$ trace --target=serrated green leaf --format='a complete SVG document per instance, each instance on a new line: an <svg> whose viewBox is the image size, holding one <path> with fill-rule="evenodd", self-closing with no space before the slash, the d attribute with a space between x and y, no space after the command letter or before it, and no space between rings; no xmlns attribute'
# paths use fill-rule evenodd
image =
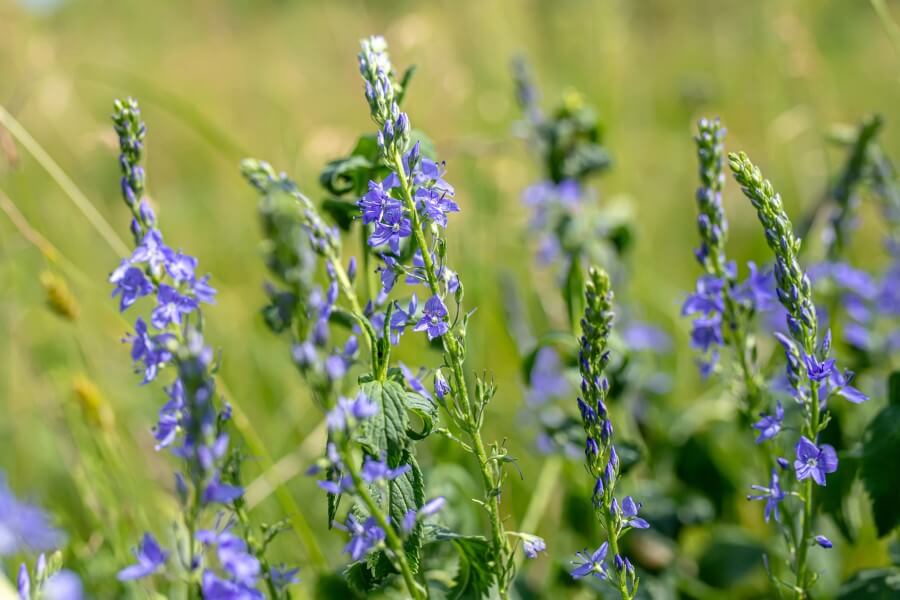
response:
<svg viewBox="0 0 900 600"><path fill-rule="evenodd" d="M362 440L368 452L377 458L384 454L390 467L395 468L401 465L401 459L406 448L408 421L406 411L406 392L398 382L388 380L384 382L372 381L361 383L361 389L364 394L379 406L379 412L366 421Z"/></svg>
<svg viewBox="0 0 900 600"><path fill-rule="evenodd" d="M435 403L419 394L411 392L407 392L405 396L407 410L414 413L422 420L423 426L422 431L417 431L413 428L408 428L407 433L408 437L414 440L421 440L430 435L438 418L438 408Z"/></svg>
<svg viewBox="0 0 900 600"><path fill-rule="evenodd" d="M861 476L871 501L876 527L879 537L889 534L900 522L900 470L891 462L900 456L900 405L891 404L878 413L868 425L863 437L863 451L861 469Z"/></svg>
<svg viewBox="0 0 900 600"><path fill-rule="evenodd" d="M447 597L451 599L467 599L488 597L494 583L493 562L494 564L493 550L488 540L482 536L462 535L441 527L429 526L424 535L428 543L445 542L451 542L457 551L459 559L457 571Z"/></svg>

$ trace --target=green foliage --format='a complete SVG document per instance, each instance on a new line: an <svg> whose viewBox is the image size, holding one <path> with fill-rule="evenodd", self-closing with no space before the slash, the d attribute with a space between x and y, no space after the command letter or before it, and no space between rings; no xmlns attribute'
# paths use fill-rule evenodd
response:
<svg viewBox="0 0 900 600"><path fill-rule="evenodd" d="M861 475L872 504L872 509L878 534L883 537L892 531L900 522L900 471L891 460L900 457L900 372L893 372L888 380L889 404L873 418L867 427L863 439L863 453L861 461Z"/></svg>

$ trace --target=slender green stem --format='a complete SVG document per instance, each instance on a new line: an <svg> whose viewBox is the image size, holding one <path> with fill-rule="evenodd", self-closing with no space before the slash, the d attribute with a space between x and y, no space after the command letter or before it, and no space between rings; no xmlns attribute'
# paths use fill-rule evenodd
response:
<svg viewBox="0 0 900 600"><path fill-rule="evenodd" d="M460 403L466 419L465 428L472 441L472 446L479 464L486 498L485 504L491 525L492 543L498 568L503 568L509 552L509 543L504 533L500 513L500 495L497 490L498 484L489 464L490 459L480 435L480 424L473 412L466 385L463 365L464 361L463 350L458 340L452 332L442 336L445 352L450 360L456 396ZM389 158L400 180L400 186L406 207L410 214L412 234L421 253L427 282L432 293L436 296L440 295L440 287L431 253L428 247L401 153L395 149ZM498 586L501 598L508 598L507 581L500 581Z"/></svg>
<svg viewBox="0 0 900 600"><path fill-rule="evenodd" d="M613 564L615 564L615 557L620 556L618 545L618 533L612 529L612 525L609 518L604 517L604 521L606 525L608 536L609 547L613 557ZM626 575L626 570L623 568L617 571L617 588L621 594L622 600L631 600L631 596L628 590Z"/></svg>
<svg viewBox="0 0 900 600"><path fill-rule="evenodd" d="M395 565L400 571L408 591L415 600L427 599L427 591L423 590L417 582L406 558L403 543L391 525L379 506L370 495L366 484L362 479L352 457L344 453L342 460L353 482L356 494L366 506L370 514L384 531L386 536L386 544L394 555Z"/></svg>
<svg viewBox="0 0 900 600"><path fill-rule="evenodd" d="M807 560L811 537L814 512L813 480L809 477L805 482L803 498L804 504L804 509L801 515L801 535L797 543L796 585L797 591L796 596L798 600L808 598L808 573ZM819 428L820 412L818 387L815 382L810 382L810 418L805 427L805 434L815 443Z"/></svg>

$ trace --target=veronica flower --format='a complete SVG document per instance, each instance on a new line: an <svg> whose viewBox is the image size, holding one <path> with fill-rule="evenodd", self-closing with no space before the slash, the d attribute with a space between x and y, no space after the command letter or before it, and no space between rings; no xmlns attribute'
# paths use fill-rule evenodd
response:
<svg viewBox="0 0 900 600"><path fill-rule="evenodd" d="M814 539L815 543L822 547L822 548L829 549L833 548L833 543L824 535L817 535Z"/></svg>
<svg viewBox="0 0 900 600"><path fill-rule="evenodd" d="M536 558L539 553L546 551L546 542L540 537L528 534L523 534L523 550L526 557L531 559Z"/></svg>
<svg viewBox="0 0 900 600"><path fill-rule="evenodd" d="M627 527L631 527L639 529L644 529L649 528L649 523L644 519L638 516L638 512L640 508L640 504L634 502L632 496L626 496L623 501L620 509L615 499L613 499L612 509L622 518L623 525Z"/></svg>
<svg viewBox="0 0 900 600"><path fill-rule="evenodd" d="M153 284L149 281L142 270L132 266L127 261L123 261L122 265L110 276L109 281L116 286L112 294L113 297L120 296L120 312L124 312L128 308L138 299L151 294L154 290Z"/></svg>
<svg viewBox="0 0 900 600"><path fill-rule="evenodd" d="M353 399L349 399L344 397L339 398L336 405L327 415L326 420L329 430L334 431L341 430L345 431L351 426L359 422L369 418L378 412L378 405L361 392Z"/></svg>
<svg viewBox="0 0 900 600"><path fill-rule="evenodd" d="M420 369L418 375L412 372L404 363L400 362L399 365L405 382L408 387L420 395L430 400L432 399L432 395L424 385L421 380L425 372L424 368Z"/></svg>
<svg viewBox="0 0 900 600"><path fill-rule="evenodd" d="M400 240L410 236L412 232L410 219L405 216L402 209L398 207L393 207L386 210L379 221L375 222L375 227L368 241L369 245L373 247L378 247L387 244L392 252L399 253L399 248Z"/></svg>
<svg viewBox="0 0 900 600"><path fill-rule="evenodd" d="M746 496L750 500L766 500L764 512L766 523L774 513L776 523L780 519L778 506L780 502L784 500L785 494L780 487L778 473L772 468L769 486L767 487L756 485L751 485L751 489L761 492L760 494L753 494Z"/></svg>
<svg viewBox="0 0 900 600"><path fill-rule="evenodd" d="M452 200L452 195L439 188L431 188L421 187L416 190L415 198L420 207L421 212L429 219L440 226L446 228L447 224L447 213L452 212L459 212L459 206Z"/></svg>
<svg viewBox="0 0 900 600"><path fill-rule="evenodd" d="M557 352L552 347L544 346L537 352L530 375L528 398L529 404L542 404L552 398L564 396L570 390L570 386L563 372L563 366Z"/></svg>
<svg viewBox="0 0 900 600"><path fill-rule="evenodd" d="M149 533L145 533L140 544L134 551L135 555L137 559L137 563L121 570L117 576L120 581L124 581L144 578L161 570L167 561L169 554L161 548L153 536Z"/></svg>
<svg viewBox="0 0 900 600"><path fill-rule="evenodd" d="M269 577L275 589L280 591L283 590L289 586L300 582L300 579L298 575L299 569L297 568L290 569L284 566L273 566L269 568Z"/></svg>
<svg viewBox="0 0 900 600"><path fill-rule="evenodd" d="M802 435L795 448L796 452L796 458L794 464L797 480L803 480L811 477L818 485L825 486L826 473L831 473L837 470L838 460L836 453L833 447L825 443L819 447Z"/></svg>
<svg viewBox="0 0 900 600"><path fill-rule="evenodd" d="M157 306L153 311L151 321L154 326L158 329L165 329L167 325L171 324L180 325L182 321L183 316L191 313L197 306L196 300L187 296L182 295L174 288L165 284L160 284L158 289Z"/></svg>
<svg viewBox="0 0 900 600"><path fill-rule="evenodd" d="M589 554L587 550L576 553L577 561L573 561L574 568L571 570L571 574L574 579L580 579L588 575L592 575L602 580L607 578L607 573L605 565L605 560L608 550L608 542L604 542L594 552Z"/></svg>
<svg viewBox="0 0 900 600"><path fill-rule="evenodd" d="M383 481L389 481L397 478L408 472L412 468L408 465L402 465L396 468L390 468L385 460L376 460L371 457L367 456L364 461L360 474L363 480L369 483L374 484Z"/></svg>
<svg viewBox="0 0 900 600"><path fill-rule="evenodd" d="M758 444L766 440L773 439L781 430L782 424L784 417L784 411L781 402L777 401L774 415L769 415L765 413L760 413L761 419L752 426L759 431L759 435L756 439L756 443Z"/></svg>
<svg viewBox="0 0 900 600"><path fill-rule="evenodd" d="M57 547L63 540L62 532L51 525L49 515L38 507L19 501L8 486L5 477L0 472L0 557L6 556L27 550L32 551L50 550Z"/></svg>
<svg viewBox="0 0 900 600"><path fill-rule="evenodd" d="M434 296L426 302L421 320L414 326L414 331L426 331L429 340L432 340L443 335L449 331L449 324L446 319L448 312L441 298L437 296Z"/></svg>
<svg viewBox="0 0 900 600"><path fill-rule="evenodd" d="M333 524L336 527L349 533L351 538L343 550L350 555L352 560L356 561L362 558L370 551L381 543L385 537L385 531L378 525L376 520L372 517L367 518L364 522L360 523L353 514L349 514L344 524L338 523Z"/></svg>
<svg viewBox="0 0 900 600"><path fill-rule="evenodd" d="M413 294L405 310L404 310L397 304L394 311L391 316L390 325L391 333L390 340L393 345L399 344L399 340L405 330L406 326L412 321L418 308L418 300L415 294Z"/></svg>

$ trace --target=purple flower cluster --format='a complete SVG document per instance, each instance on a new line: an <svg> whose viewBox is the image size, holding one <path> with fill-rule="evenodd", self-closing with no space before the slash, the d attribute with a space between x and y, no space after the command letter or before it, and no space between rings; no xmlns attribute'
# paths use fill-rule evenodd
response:
<svg viewBox="0 0 900 600"><path fill-rule="evenodd" d="M154 215L143 195L143 171L139 164L146 128L140 120L140 112L135 101L116 102L113 120L120 139L123 195L133 214L132 225L136 246L131 256L122 262L110 277L122 311L129 309L143 296L155 296L156 302L148 321L136 318L134 332L127 339L132 345L131 355L145 383L155 379L163 367L174 364L175 378L167 389L169 400L162 408L154 432L158 449L168 448L182 461L182 470L175 475L176 490L183 510L185 528L191 533L186 551L178 553L183 571L191 574L202 568L202 586L205 598L263 598L255 589L260 572L259 560L247 551L246 542L226 529L216 533L199 529L200 521L211 504L229 505L244 494L241 487L223 479L225 463L229 453L229 438L226 428L232 410L219 398L215 387L213 352L203 341L200 304L212 302L216 291L208 284L209 276L197 277L197 259L179 251L174 251L165 244ZM119 571L119 579L125 581L147 577L162 570L170 556L149 533L145 535L135 552L138 562ZM220 579L203 560L215 552L226 577ZM194 540L205 548L195 548Z"/></svg>
<svg viewBox="0 0 900 600"><path fill-rule="evenodd" d="M580 553L571 574L576 580L590 573L604 580L609 575L604 563L609 546L613 549L616 574L614 584L624 597L632 597L632 592L637 589L637 578L633 566L619 551L619 538L632 528L644 529L649 527L649 523L638 515L640 505L627 495L620 503L614 495L620 472L620 462L612 441L613 429L605 403L609 390L605 370L609 362L608 342L613 320L612 301L613 297L608 277L605 272L592 268L589 273L585 294L586 306L581 324L582 334L580 341L579 361L582 380L580 396L577 401L586 436L584 453L587 469L595 480L592 498L596 512L609 538L593 554Z"/></svg>

